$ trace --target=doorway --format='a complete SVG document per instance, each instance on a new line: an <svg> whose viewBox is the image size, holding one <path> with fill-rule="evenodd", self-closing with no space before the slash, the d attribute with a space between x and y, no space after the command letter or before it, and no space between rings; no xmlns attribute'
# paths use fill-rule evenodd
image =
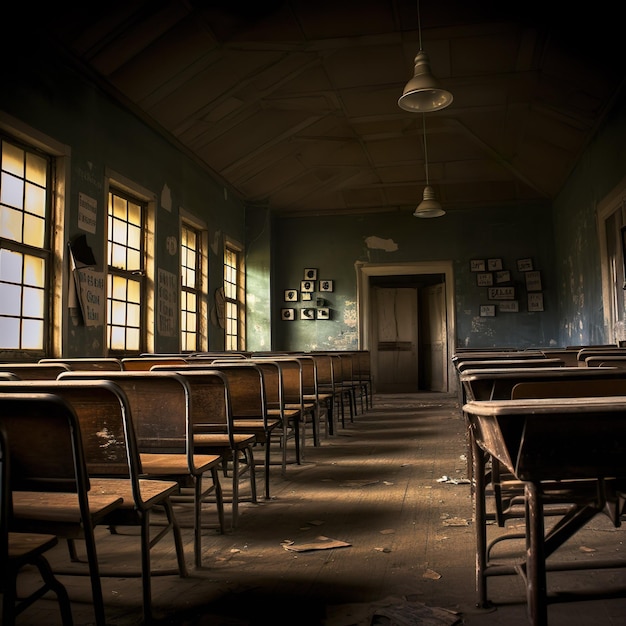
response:
<svg viewBox="0 0 626 626"><path fill-rule="evenodd" d="M452 261L401 264L379 264L357 263L355 267L357 272L359 347L370 350L372 361L372 376L375 390L383 393L428 391L455 392L456 386L451 360L454 344L454 309Z"/></svg>

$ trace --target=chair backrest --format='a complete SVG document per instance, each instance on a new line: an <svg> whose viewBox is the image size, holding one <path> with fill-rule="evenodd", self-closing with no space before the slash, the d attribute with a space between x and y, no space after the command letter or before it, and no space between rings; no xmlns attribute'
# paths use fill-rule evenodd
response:
<svg viewBox="0 0 626 626"><path fill-rule="evenodd" d="M54 380L62 372L71 370L68 366L62 363L0 363L0 372L8 372L13 374L22 380Z"/></svg>
<svg viewBox="0 0 626 626"><path fill-rule="evenodd" d="M591 397L620 396L626 395L626 379L600 379L594 380L538 381L517 383L513 388L511 394L511 399L552 398Z"/></svg>
<svg viewBox="0 0 626 626"><path fill-rule="evenodd" d="M58 380L107 380L113 382L121 388L128 399L132 413L137 443L140 452L157 452L161 451L191 454L191 428L189 415L190 393L185 380L174 372L163 372L135 370L114 372L69 372L62 375Z"/></svg>
<svg viewBox="0 0 626 626"><path fill-rule="evenodd" d="M56 394L23 391L16 392L10 391L0 393L0 425L6 438L10 471L10 491L47 491L86 494L89 486L79 421L71 405ZM89 516L84 508L84 520Z"/></svg>
<svg viewBox="0 0 626 626"><path fill-rule="evenodd" d="M187 361L184 357L149 357L126 357L121 359L123 371L148 371L155 365L185 365Z"/></svg>
<svg viewBox="0 0 626 626"><path fill-rule="evenodd" d="M69 369L74 370L119 371L123 369L121 360L113 357L77 357L75 358L44 358L39 360L39 364L56 364L60 363L66 365Z"/></svg>

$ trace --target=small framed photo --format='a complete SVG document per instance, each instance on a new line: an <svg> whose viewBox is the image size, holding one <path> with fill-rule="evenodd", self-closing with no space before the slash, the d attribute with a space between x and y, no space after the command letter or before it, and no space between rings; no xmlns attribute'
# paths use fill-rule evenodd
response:
<svg viewBox="0 0 626 626"><path fill-rule="evenodd" d="M544 311L543 293L534 292L528 294L528 311Z"/></svg>
<svg viewBox="0 0 626 626"><path fill-rule="evenodd" d="M310 292L303 292L301 296L302 301L311 301L312 299L312 293Z"/></svg>
<svg viewBox="0 0 626 626"><path fill-rule="evenodd" d="M470 260L470 271L473 272L484 272L486 269L486 265L485 260L473 259L474 260Z"/></svg>
<svg viewBox="0 0 626 626"><path fill-rule="evenodd" d="M515 286L502 286L498 287L488 287L488 300L515 300Z"/></svg>
<svg viewBox="0 0 626 626"><path fill-rule="evenodd" d="M503 263L501 258L495 258L491 259L487 259L487 270L490 271L498 271L503 269Z"/></svg>
<svg viewBox="0 0 626 626"><path fill-rule="evenodd" d="M511 274L509 270L501 270L495 272L495 280L496 284L500 284L507 283L511 282Z"/></svg>
<svg viewBox="0 0 626 626"><path fill-rule="evenodd" d="M317 319L323 320L327 320L330 319L330 309L326 307L322 307L317 309Z"/></svg>
<svg viewBox="0 0 626 626"><path fill-rule="evenodd" d="M481 305L480 308L480 316L483 317L495 317L496 313L496 309L495 305Z"/></svg>
<svg viewBox="0 0 626 626"><path fill-rule="evenodd" d="M536 270L525 272L526 288L528 292L542 291L542 285L540 271Z"/></svg>
<svg viewBox="0 0 626 626"><path fill-rule="evenodd" d="M529 258L517 259L517 267L518 271L523 272L532 271L534 268L532 259Z"/></svg>
<svg viewBox="0 0 626 626"><path fill-rule="evenodd" d="M311 293L315 291L315 285L316 285L315 281L311 280L304 280L302 281L301 282L301 292L305 293L306 292Z"/></svg>
<svg viewBox="0 0 626 626"><path fill-rule="evenodd" d="M316 309L312 308L304 308L300 309L300 319L303 320L313 320L315 319Z"/></svg>
<svg viewBox="0 0 626 626"><path fill-rule="evenodd" d="M319 291L322 292L333 292L334 288L334 281L332 280L320 280L319 283Z"/></svg>
<svg viewBox="0 0 626 626"><path fill-rule="evenodd" d="M324 298L319 296L317 297L316 298L316 307L321 308L325 307L326 306L326 302Z"/></svg>
<svg viewBox="0 0 626 626"><path fill-rule="evenodd" d="M303 278L306 280L314 281L317 280L317 276L318 270L314 268L305 268Z"/></svg>
<svg viewBox="0 0 626 626"><path fill-rule="evenodd" d="M493 274L490 272L481 272L476 274L477 286L493 286Z"/></svg>
<svg viewBox="0 0 626 626"><path fill-rule="evenodd" d="M498 307L499 312L504 313L515 313L519 312L519 304L517 300L513 300L509 301L505 301L499 304Z"/></svg>
<svg viewBox="0 0 626 626"><path fill-rule="evenodd" d="M298 301L298 291L294 289L287 289L284 293L284 301L287 302L294 302Z"/></svg>
<svg viewBox="0 0 626 626"><path fill-rule="evenodd" d="M293 321L295 318L295 309L293 308L282 308L281 311L281 320L288 321Z"/></svg>

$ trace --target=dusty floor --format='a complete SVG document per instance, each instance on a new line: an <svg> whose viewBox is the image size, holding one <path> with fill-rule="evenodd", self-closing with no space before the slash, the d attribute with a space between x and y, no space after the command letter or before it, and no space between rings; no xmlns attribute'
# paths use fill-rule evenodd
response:
<svg viewBox="0 0 626 626"><path fill-rule="evenodd" d="M242 504L239 526L224 536L208 528L204 535L204 567L193 569L191 529L183 529L190 577L153 576L153 606L157 624L193 626L250 626L258 624L313 626L362 626L373 624L509 626L528 625L524 584L519 576L491 577L488 586L493 609L475 608L475 544L470 485L466 483L465 437L457 397L439 394L376 395L373 408L321 443L319 448L308 447L304 465L290 465L284 478L278 465L272 468L272 500ZM592 593L597 597L583 601L550 603L549 626L626 626L626 569L549 573L548 586L552 598L567 599L570 592ZM138 544L136 534L111 535L103 528L98 531L98 549L103 567L117 567L120 576L103 580L108 625L131 626L141 623L140 578L122 576L129 568L138 569ZM587 560L597 555L622 556L626 566L626 530L614 528L606 518L596 518L590 526L573 538L568 548L571 558ZM80 626L94 623L87 576L62 576L71 597L75 625ZM18 624L54 626L61 623L54 597L49 595L18 617ZM298 552L292 549L317 540L321 536L350 545ZM169 541L155 547L154 566L174 564ZM54 567L68 567L67 550L61 543L50 556ZM372 613L381 603L395 606L404 621ZM177 507L181 521L190 519L185 507ZM262 495L262 474L259 470L259 491ZM20 583L30 582L28 572Z"/></svg>

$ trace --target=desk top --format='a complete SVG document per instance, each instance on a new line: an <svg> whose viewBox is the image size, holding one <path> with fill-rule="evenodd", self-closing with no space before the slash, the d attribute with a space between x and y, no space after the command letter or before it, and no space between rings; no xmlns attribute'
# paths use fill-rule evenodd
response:
<svg viewBox="0 0 626 626"><path fill-rule="evenodd" d="M533 482L576 479L591 479L611 477L626 478L626 396L605 397L549 398L514 400L470 401L462 407L470 420L475 444L499 460L520 480Z"/></svg>
<svg viewBox="0 0 626 626"><path fill-rule="evenodd" d="M481 369L469 369L461 372L459 376L461 381L511 379L521 380L530 379L535 380L542 379L551 380L569 378L594 378L598 377L617 378L626 377L626 369L613 367L596 367L564 366L562 367L492 367Z"/></svg>

